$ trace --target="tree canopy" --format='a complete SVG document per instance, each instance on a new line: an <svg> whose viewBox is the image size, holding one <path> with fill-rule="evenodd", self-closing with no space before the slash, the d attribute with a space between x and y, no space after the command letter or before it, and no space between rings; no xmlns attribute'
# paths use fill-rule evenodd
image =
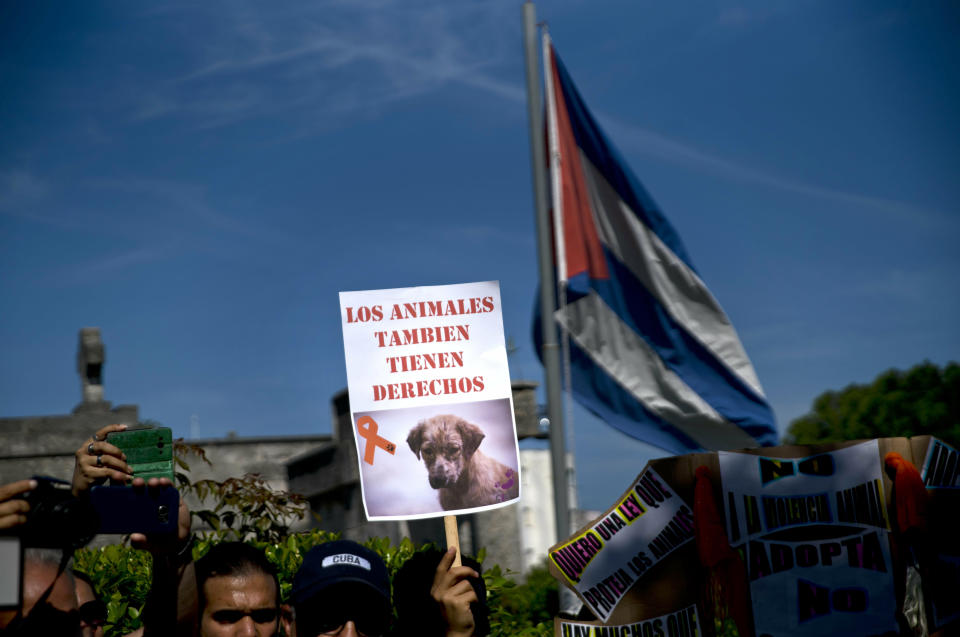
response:
<svg viewBox="0 0 960 637"><path fill-rule="evenodd" d="M825 391L814 400L812 411L792 422L785 437L785 443L807 444L886 437L932 435L955 447L960 447L960 365L952 361L942 369L928 361L904 371L892 369L881 374L870 384L863 385L853 384L839 391Z"/></svg>

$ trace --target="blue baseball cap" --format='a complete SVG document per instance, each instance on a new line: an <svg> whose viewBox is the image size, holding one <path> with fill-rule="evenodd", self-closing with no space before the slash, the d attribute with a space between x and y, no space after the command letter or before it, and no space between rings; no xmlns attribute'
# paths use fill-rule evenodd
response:
<svg viewBox="0 0 960 637"><path fill-rule="evenodd" d="M334 592L332 588L342 584L360 585L351 587L365 592L369 590L389 606L390 600L390 591L389 578L386 567L381 557L373 551L355 542L347 540L336 540L316 546L309 550L294 578L291 598L295 606L303 606L321 593Z"/></svg>

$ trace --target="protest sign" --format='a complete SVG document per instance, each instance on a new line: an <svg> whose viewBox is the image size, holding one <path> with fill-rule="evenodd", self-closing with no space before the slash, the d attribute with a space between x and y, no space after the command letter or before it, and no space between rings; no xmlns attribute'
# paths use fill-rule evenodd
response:
<svg viewBox="0 0 960 637"><path fill-rule="evenodd" d="M914 455L914 465L921 468L921 478L929 496L928 509L927 532L918 540L923 546L913 547L922 558L924 598L928 609L928 620L931 631L941 628L953 622L960 622L960 595L956 594L960 586L960 544L957 540L957 522L960 509L960 451L933 436L919 436L911 439Z"/></svg>
<svg viewBox="0 0 960 637"><path fill-rule="evenodd" d="M365 511L369 520L425 518L479 511L515 502L519 497L519 460L498 282L466 284L339 293L348 383Z"/></svg>
<svg viewBox="0 0 960 637"><path fill-rule="evenodd" d="M614 610L634 584L658 563L677 549L694 539L693 511L653 469L647 468L607 512L571 538L551 548L549 554L551 566L597 617L604 621L610 618Z"/></svg>
<svg viewBox="0 0 960 637"><path fill-rule="evenodd" d="M885 490L877 440L796 458L772 457L745 453L719 452L718 457L730 544L743 547L749 581L755 628L758 635L882 634L897 630L895 616L896 602L889 540Z"/></svg>
<svg viewBox="0 0 960 637"><path fill-rule="evenodd" d="M704 633L694 604L679 611L627 624L605 625L594 622L578 622L555 619L555 637L701 637Z"/></svg>
<svg viewBox="0 0 960 637"><path fill-rule="evenodd" d="M926 454L926 458L922 466L921 477L927 489L960 489L960 452L950 446L931 436Z"/></svg>

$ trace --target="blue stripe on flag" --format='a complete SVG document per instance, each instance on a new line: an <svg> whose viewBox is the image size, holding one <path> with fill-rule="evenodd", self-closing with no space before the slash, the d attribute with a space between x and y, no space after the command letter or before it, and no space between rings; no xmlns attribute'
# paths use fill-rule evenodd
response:
<svg viewBox="0 0 960 637"><path fill-rule="evenodd" d="M649 410L635 397L612 378L600 370L592 359L574 340L569 343L571 383L572 392L579 403L605 422L631 437L641 440L674 454L681 454L702 450L701 446L682 431ZM542 332L538 302L534 312L533 335L538 355L542 359Z"/></svg>
<svg viewBox="0 0 960 637"><path fill-rule="evenodd" d="M744 429L755 428L749 432L762 445L776 445L777 433L771 425L774 421L773 413L763 397L757 396L755 392L672 317L661 304L634 276L632 272L603 248L611 278L607 280L588 280L585 273L570 279L568 289L568 302L573 302L591 289L641 338L647 342L668 367L672 370L723 417Z"/></svg>

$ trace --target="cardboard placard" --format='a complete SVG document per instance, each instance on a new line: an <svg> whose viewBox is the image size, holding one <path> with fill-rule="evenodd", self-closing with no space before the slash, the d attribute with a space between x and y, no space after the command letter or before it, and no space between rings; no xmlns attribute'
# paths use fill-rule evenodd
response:
<svg viewBox="0 0 960 637"><path fill-rule="evenodd" d="M924 579L924 592L930 629L939 629L951 623L960 621L960 595L956 594L960 587L960 544L957 540L957 513L960 509L960 453L955 448L932 436L919 436L911 439L914 449L914 466L921 468L921 476L929 496L927 533L923 547L925 560Z"/></svg>
<svg viewBox="0 0 960 637"><path fill-rule="evenodd" d="M790 458L731 452L718 453L728 534L732 547L743 547L750 589L756 635L881 634L898 630L895 615L896 604L885 493L878 442L874 440L840 449Z"/></svg>
<svg viewBox="0 0 960 637"><path fill-rule="evenodd" d="M663 559L693 539L693 514L691 509L655 470L647 468L604 514L572 537L552 547L549 553L551 570L567 585L574 590L587 607L602 621L607 621L633 585Z"/></svg>
<svg viewBox="0 0 960 637"><path fill-rule="evenodd" d="M699 637L704 634L695 605L691 605L679 611L628 624L604 625L598 622L580 622L555 619L555 637Z"/></svg>
<svg viewBox="0 0 960 637"><path fill-rule="evenodd" d="M922 466L921 477L927 489L960 489L960 452L938 439L931 437L929 443Z"/></svg>
<svg viewBox="0 0 960 637"><path fill-rule="evenodd" d="M464 284L339 293L348 383L365 511L369 520L410 519L476 512L513 503L519 498L519 460L498 282Z"/></svg>

